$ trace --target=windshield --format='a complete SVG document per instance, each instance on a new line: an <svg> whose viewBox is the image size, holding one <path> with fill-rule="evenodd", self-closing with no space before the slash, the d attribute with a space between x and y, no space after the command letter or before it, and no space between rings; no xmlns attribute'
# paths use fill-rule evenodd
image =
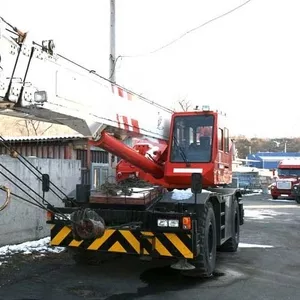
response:
<svg viewBox="0 0 300 300"><path fill-rule="evenodd" d="M171 148L171 162L207 162L211 161L212 145L212 141L213 127L214 117L211 115L192 115L187 116L181 116L175 117L174 121L173 138Z"/></svg>
<svg viewBox="0 0 300 300"><path fill-rule="evenodd" d="M300 178L300 169L278 169L278 175L281 176L299 176Z"/></svg>

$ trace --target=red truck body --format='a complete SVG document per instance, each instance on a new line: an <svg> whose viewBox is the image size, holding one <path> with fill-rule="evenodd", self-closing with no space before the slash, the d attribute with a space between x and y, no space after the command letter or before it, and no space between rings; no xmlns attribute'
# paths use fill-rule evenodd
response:
<svg viewBox="0 0 300 300"><path fill-rule="evenodd" d="M292 192L294 185L299 184L300 182L300 159L287 159L279 162L278 169L278 177L271 187L271 194L273 199L278 199L278 197L295 198L294 194Z"/></svg>

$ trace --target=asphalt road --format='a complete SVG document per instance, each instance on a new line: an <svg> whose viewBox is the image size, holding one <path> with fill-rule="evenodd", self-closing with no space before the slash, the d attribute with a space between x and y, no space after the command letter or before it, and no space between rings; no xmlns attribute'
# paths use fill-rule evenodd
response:
<svg viewBox="0 0 300 300"><path fill-rule="evenodd" d="M300 206L291 201L271 201L269 196L244 196L245 214L245 223L241 228L241 245L237 253L218 253L217 270L214 277L207 279L191 279L181 277L178 272L169 268L164 261L143 262L131 257L120 258L105 263L100 266L76 266L66 253L54 254L36 258L22 255L15 255L6 266L0 266L0 299L6 300L15 299L46 299L66 300L89 299L117 300L130 299L175 299L234 300L261 300L300 300Z"/></svg>

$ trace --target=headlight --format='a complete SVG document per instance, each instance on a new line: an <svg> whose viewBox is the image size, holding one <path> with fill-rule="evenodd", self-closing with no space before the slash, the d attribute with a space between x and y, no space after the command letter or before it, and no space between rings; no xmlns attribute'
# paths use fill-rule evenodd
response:
<svg viewBox="0 0 300 300"><path fill-rule="evenodd" d="M47 102L47 95L46 91L38 91L34 93L34 101L37 103L42 103Z"/></svg>
<svg viewBox="0 0 300 300"><path fill-rule="evenodd" d="M157 226L160 227L168 227L168 220L164 219L158 219L157 222Z"/></svg>
<svg viewBox="0 0 300 300"><path fill-rule="evenodd" d="M168 223L169 227L179 227L179 220L168 220Z"/></svg>

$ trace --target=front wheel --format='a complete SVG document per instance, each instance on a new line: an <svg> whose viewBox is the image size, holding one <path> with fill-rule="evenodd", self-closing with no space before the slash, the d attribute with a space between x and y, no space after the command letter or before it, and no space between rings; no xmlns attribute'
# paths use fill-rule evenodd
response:
<svg viewBox="0 0 300 300"><path fill-rule="evenodd" d="M278 196L272 196L272 199L276 200L277 198L278 200Z"/></svg>
<svg viewBox="0 0 300 300"><path fill-rule="evenodd" d="M204 211L200 214L199 222L198 231L200 235L200 239L199 243L200 249L200 254L196 259L190 262L197 268L192 270L182 272L183 275L188 276L194 277L201 276L211 276L215 270L216 258L216 247L217 243L216 230L216 223L215 216L212 204L209 201L204 207Z"/></svg>
<svg viewBox="0 0 300 300"><path fill-rule="evenodd" d="M300 203L300 196L296 196L295 199L295 200L299 205Z"/></svg>

